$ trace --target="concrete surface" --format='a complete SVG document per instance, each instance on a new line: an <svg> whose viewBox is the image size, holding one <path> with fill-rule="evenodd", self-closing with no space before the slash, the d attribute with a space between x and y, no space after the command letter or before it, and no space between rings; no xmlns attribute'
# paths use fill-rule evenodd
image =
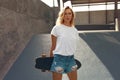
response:
<svg viewBox="0 0 120 80"><path fill-rule="evenodd" d="M51 29L53 26L53 9L49 7L40 0L0 0L0 80L2 80L4 76L7 72L11 66L12 64L20 54L23 50L25 46L31 38L34 35L42 33L49 33Z"/></svg>
<svg viewBox="0 0 120 80"><path fill-rule="evenodd" d="M119 78L120 72L120 57L120 33L118 32L102 32L100 33L83 33L85 34L80 33L80 44L79 44L76 52L75 57L76 58L80 60L82 64L82 66L78 71L78 80L120 80L120 76ZM52 76L50 72L46 72L44 73L39 70L34 68L35 62L35 58L41 55L41 53L47 53L48 56L49 51L50 47L50 35L48 34L40 34L42 35L37 35L32 38L22 53L13 65L7 74L4 78L4 80L49 80L47 79L52 80ZM65 73L62 80L68 80L68 78Z"/></svg>

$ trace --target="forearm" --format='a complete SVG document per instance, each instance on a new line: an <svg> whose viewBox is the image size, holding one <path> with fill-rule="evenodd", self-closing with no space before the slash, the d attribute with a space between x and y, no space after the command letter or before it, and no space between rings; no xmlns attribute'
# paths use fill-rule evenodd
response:
<svg viewBox="0 0 120 80"><path fill-rule="evenodd" d="M50 53L50 57L53 57L53 49L51 47Z"/></svg>

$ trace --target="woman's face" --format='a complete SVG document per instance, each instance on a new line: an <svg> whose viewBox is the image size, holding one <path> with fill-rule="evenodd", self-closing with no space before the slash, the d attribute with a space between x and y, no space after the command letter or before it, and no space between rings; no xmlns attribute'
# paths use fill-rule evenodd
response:
<svg viewBox="0 0 120 80"><path fill-rule="evenodd" d="M64 15L64 22L70 22L73 16L72 17L72 13L70 9L66 9Z"/></svg>

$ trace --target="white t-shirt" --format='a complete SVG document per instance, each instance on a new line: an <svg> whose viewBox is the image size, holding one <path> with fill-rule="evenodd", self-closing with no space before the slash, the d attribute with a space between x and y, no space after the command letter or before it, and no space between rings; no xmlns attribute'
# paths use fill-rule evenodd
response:
<svg viewBox="0 0 120 80"><path fill-rule="evenodd" d="M58 54L66 56L72 55L76 52L77 42L77 41L79 38L78 32L76 28L74 27L72 27L66 26L62 24L58 26L54 26L51 32L51 34L57 37L56 47L54 51L53 50L53 54Z"/></svg>

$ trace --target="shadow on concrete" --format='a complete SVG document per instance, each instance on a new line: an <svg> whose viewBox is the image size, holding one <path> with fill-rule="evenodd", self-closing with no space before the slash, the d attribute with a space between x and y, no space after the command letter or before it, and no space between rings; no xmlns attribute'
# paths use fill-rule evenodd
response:
<svg viewBox="0 0 120 80"><path fill-rule="evenodd" d="M40 69L36 69L35 66L35 60L36 58L41 56L41 52L42 53L45 51L43 50L48 50L48 48L42 45L44 44L49 47L50 41L49 43L50 39L49 41L49 35L46 35L42 34L44 35L39 35L33 36L33 37L29 42L21 54L10 69L6 75L3 80L52 80L52 77L51 72L41 72L41 70Z"/></svg>

